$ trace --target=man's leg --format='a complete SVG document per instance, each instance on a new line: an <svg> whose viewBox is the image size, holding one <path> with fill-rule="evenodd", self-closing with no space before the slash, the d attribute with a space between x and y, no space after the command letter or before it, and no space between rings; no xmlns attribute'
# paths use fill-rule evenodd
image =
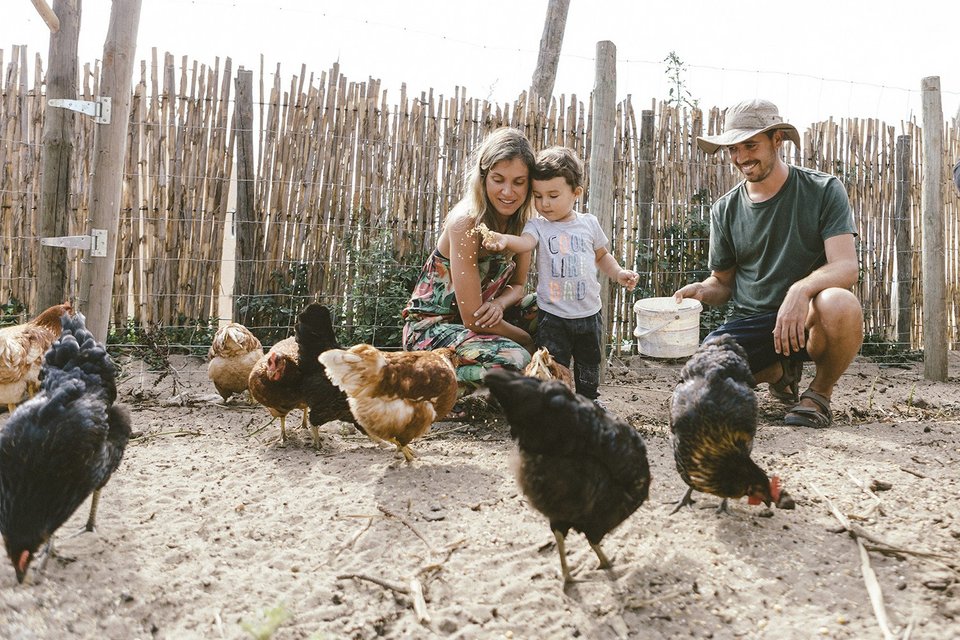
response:
<svg viewBox="0 0 960 640"><path fill-rule="evenodd" d="M863 317L860 302L850 291L838 288L830 288L820 293L811 302L806 324L807 332L806 350L810 358L816 365L816 375L810 386L814 390L829 397L836 382L846 370L860 349L863 337ZM753 374L757 383L778 381L784 373L780 363L776 362Z"/></svg>
<svg viewBox="0 0 960 640"><path fill-rule="evenodd" d="M861 303L850 291L838 288L831 288L823 291L811 301L811 308L807 321L808 332L807 351L816 366L816 374L808 388L830 399L836 383L849 366L860 349L863 339L863 317ZM800 404L813 409L816 405L811 400L804 398Z"/></svg>

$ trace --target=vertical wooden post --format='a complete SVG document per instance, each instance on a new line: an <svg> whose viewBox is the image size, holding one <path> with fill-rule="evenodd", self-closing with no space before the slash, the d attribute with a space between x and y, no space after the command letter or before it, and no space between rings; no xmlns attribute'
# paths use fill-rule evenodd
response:
<svg viewBox="0 0 960 640"><path fill-rule="evenodd" d="M236 210L234 220L236 243L236 262L233 292L233 317L235 321L246 325L249 321L249 313L241 313L240 304L241 296L252 294L254 286L254 260L257 247L254 220L255 186L254 180L255 176L253 145L253 94L252 71L245 69L241 66L238 70L236 81L236 108L234 124L237 170Z"/></svg>
<svg viewBox="0 0 960 640"><path fill-rule="evenodd" d="M591 143L589 173L589 189L588 208L590 213L597 217L603 230L610 240L610 248L614 243L612 229L614 196L613 188L616 106L616 47L612 41L599 41L597 47L595 81L592 99L592 112ZM609 319L608 314L611 285L610 280L604 274L600 274L602 303L604 311L604 327L601 344L605 349L609 338ZM601 372L601 379L605 371L604 367Z"/></svg>
<svg viewBox="0 0 960 640"><path fill-rule="evenodd" d="M74 113L67 109L46 106L44 112L41 157L42 170L39 225L40 237L67 236L70 199L71 157L73 149ZM53 10L60 28L50 36L49 53L49 65L46 75L46 99L77 99L77 83L78 61L77 52L80 22L80 9L77 0L54 0ZM39 273L45 274L37 282L37 311L64 302L67 297L67 250L61 247L41 246L39 254Z"/></svg>
<svg viewBox="0 0 960 640"><path fill-rule="evenodd" d="M541 38L537 64L531 84L531 98L534 111L539 110L539 99L544 99L548 106L553 93L561 48L565 30L565 24L569 8L570 0L549 0L543 33Z"/></svg>
<svg viewBox="0 0 960 640"><path fill-rule="evenodd" d="M638 241L645 247L648 252L652 251L651 239L652 223L654 211L654 152L654 125L655 115L653 110L647 109L641 111L641 121L638 160L641 166L637 167L638 177L638 216Z"/></svg>
<svg viewBox="0 0 960 640"><path fill-rule="evenodd" d="M943 175L942 158L943 136L943 117L939 75L922 78L923 172L922 196L923 234L922 250L923 254L923 324L924 378L937 381L945 381L947 377L947 328L945 270L945 227L943 205Z"/></svg>
<svg viewBox="0 0 960 640"><path fill-rule="evenodd" d="M113 0L107 36L105 40L100 88L100 96L112 98L112 112L110 124L99 124L94 148L90 229L106 229L106 257L89 257L80 291L80 307L87 319L87 327L98 341L106 342L110 317L118 240L121 195L128 139L132 77L141 5L141 0Z"/></svg>
<svg viewBox="0 0 960 640"><path fill-rule="evenodd" d="M896 147L895 223L894 227L897 283L897 309L896 322L898 343L905 348L910 348L913 323L913 305L912 290L913 277L912 262L913 248L911 239L912 167L912 138L908 135L897 136Z"/></svg>

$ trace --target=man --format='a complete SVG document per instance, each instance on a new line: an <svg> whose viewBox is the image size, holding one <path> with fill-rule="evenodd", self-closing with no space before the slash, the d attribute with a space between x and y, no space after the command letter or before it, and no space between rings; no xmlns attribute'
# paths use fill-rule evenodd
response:
<svg viewBox="0 0 960 640"><path fill-rule="evenodd" d="M960 194L960 160L955 165L953 169L953 173L955 185Z"/></svg>
<svg viewBox="0 0 960 640"><path fill-rule="evenodd" d="M829 174L786 164L780 155L785 139L801 144L796 128L782 120L775 105L765 100L748 100L726 110L724 133L696 138L699 147L708 154L724 148L731 163L745 179L712 205L709 258L710 276L702 282L688 284L674 293L675 299L694 298L708 305L721 305L733 299L733 309L727 322L710 335L729 333L745 348L756 382L768 382L771 395L793 406L785 416L785 424L820 428L832 425L831 399L834 386L858 352L863 338L862 307L850 289L858 280L858 262L854 239L856 232L847 195L841 182ZM812 359L817 371L807 390L799 394L803 362Z"/></svg>

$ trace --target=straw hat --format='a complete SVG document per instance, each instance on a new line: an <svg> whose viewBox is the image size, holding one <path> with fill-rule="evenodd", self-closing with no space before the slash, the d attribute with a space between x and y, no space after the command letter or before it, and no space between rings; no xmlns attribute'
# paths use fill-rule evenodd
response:
<svg viewBox="0 0 960 640"><path fill-rule="evenodd" d="M724 132L718 135L697 137L697 143L704 152L712 154L722 147L740 143L760 133L772 130L783 130L786 138L800 146L800 135L794 126L784 122L775 105L767 100L756 99L742 102L726 109Z"/></svg>

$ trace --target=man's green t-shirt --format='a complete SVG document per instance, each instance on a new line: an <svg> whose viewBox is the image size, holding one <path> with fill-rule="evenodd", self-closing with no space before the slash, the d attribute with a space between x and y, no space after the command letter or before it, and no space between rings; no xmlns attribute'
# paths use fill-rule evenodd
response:
<svg viewBox="0 0 960 640"><path fill-rule="evenodd" d="M744 181L715 202L711 209L711 231L709 249L709 269L722 272L736 266L733 296L733 309L729 320L777 311L791 285L826 263L824 240L842 234L856 234L848 198L841 182L834 176L810 169L789 165L789 176L781 189L772 199L756 204L748 198Z"/></svg>

